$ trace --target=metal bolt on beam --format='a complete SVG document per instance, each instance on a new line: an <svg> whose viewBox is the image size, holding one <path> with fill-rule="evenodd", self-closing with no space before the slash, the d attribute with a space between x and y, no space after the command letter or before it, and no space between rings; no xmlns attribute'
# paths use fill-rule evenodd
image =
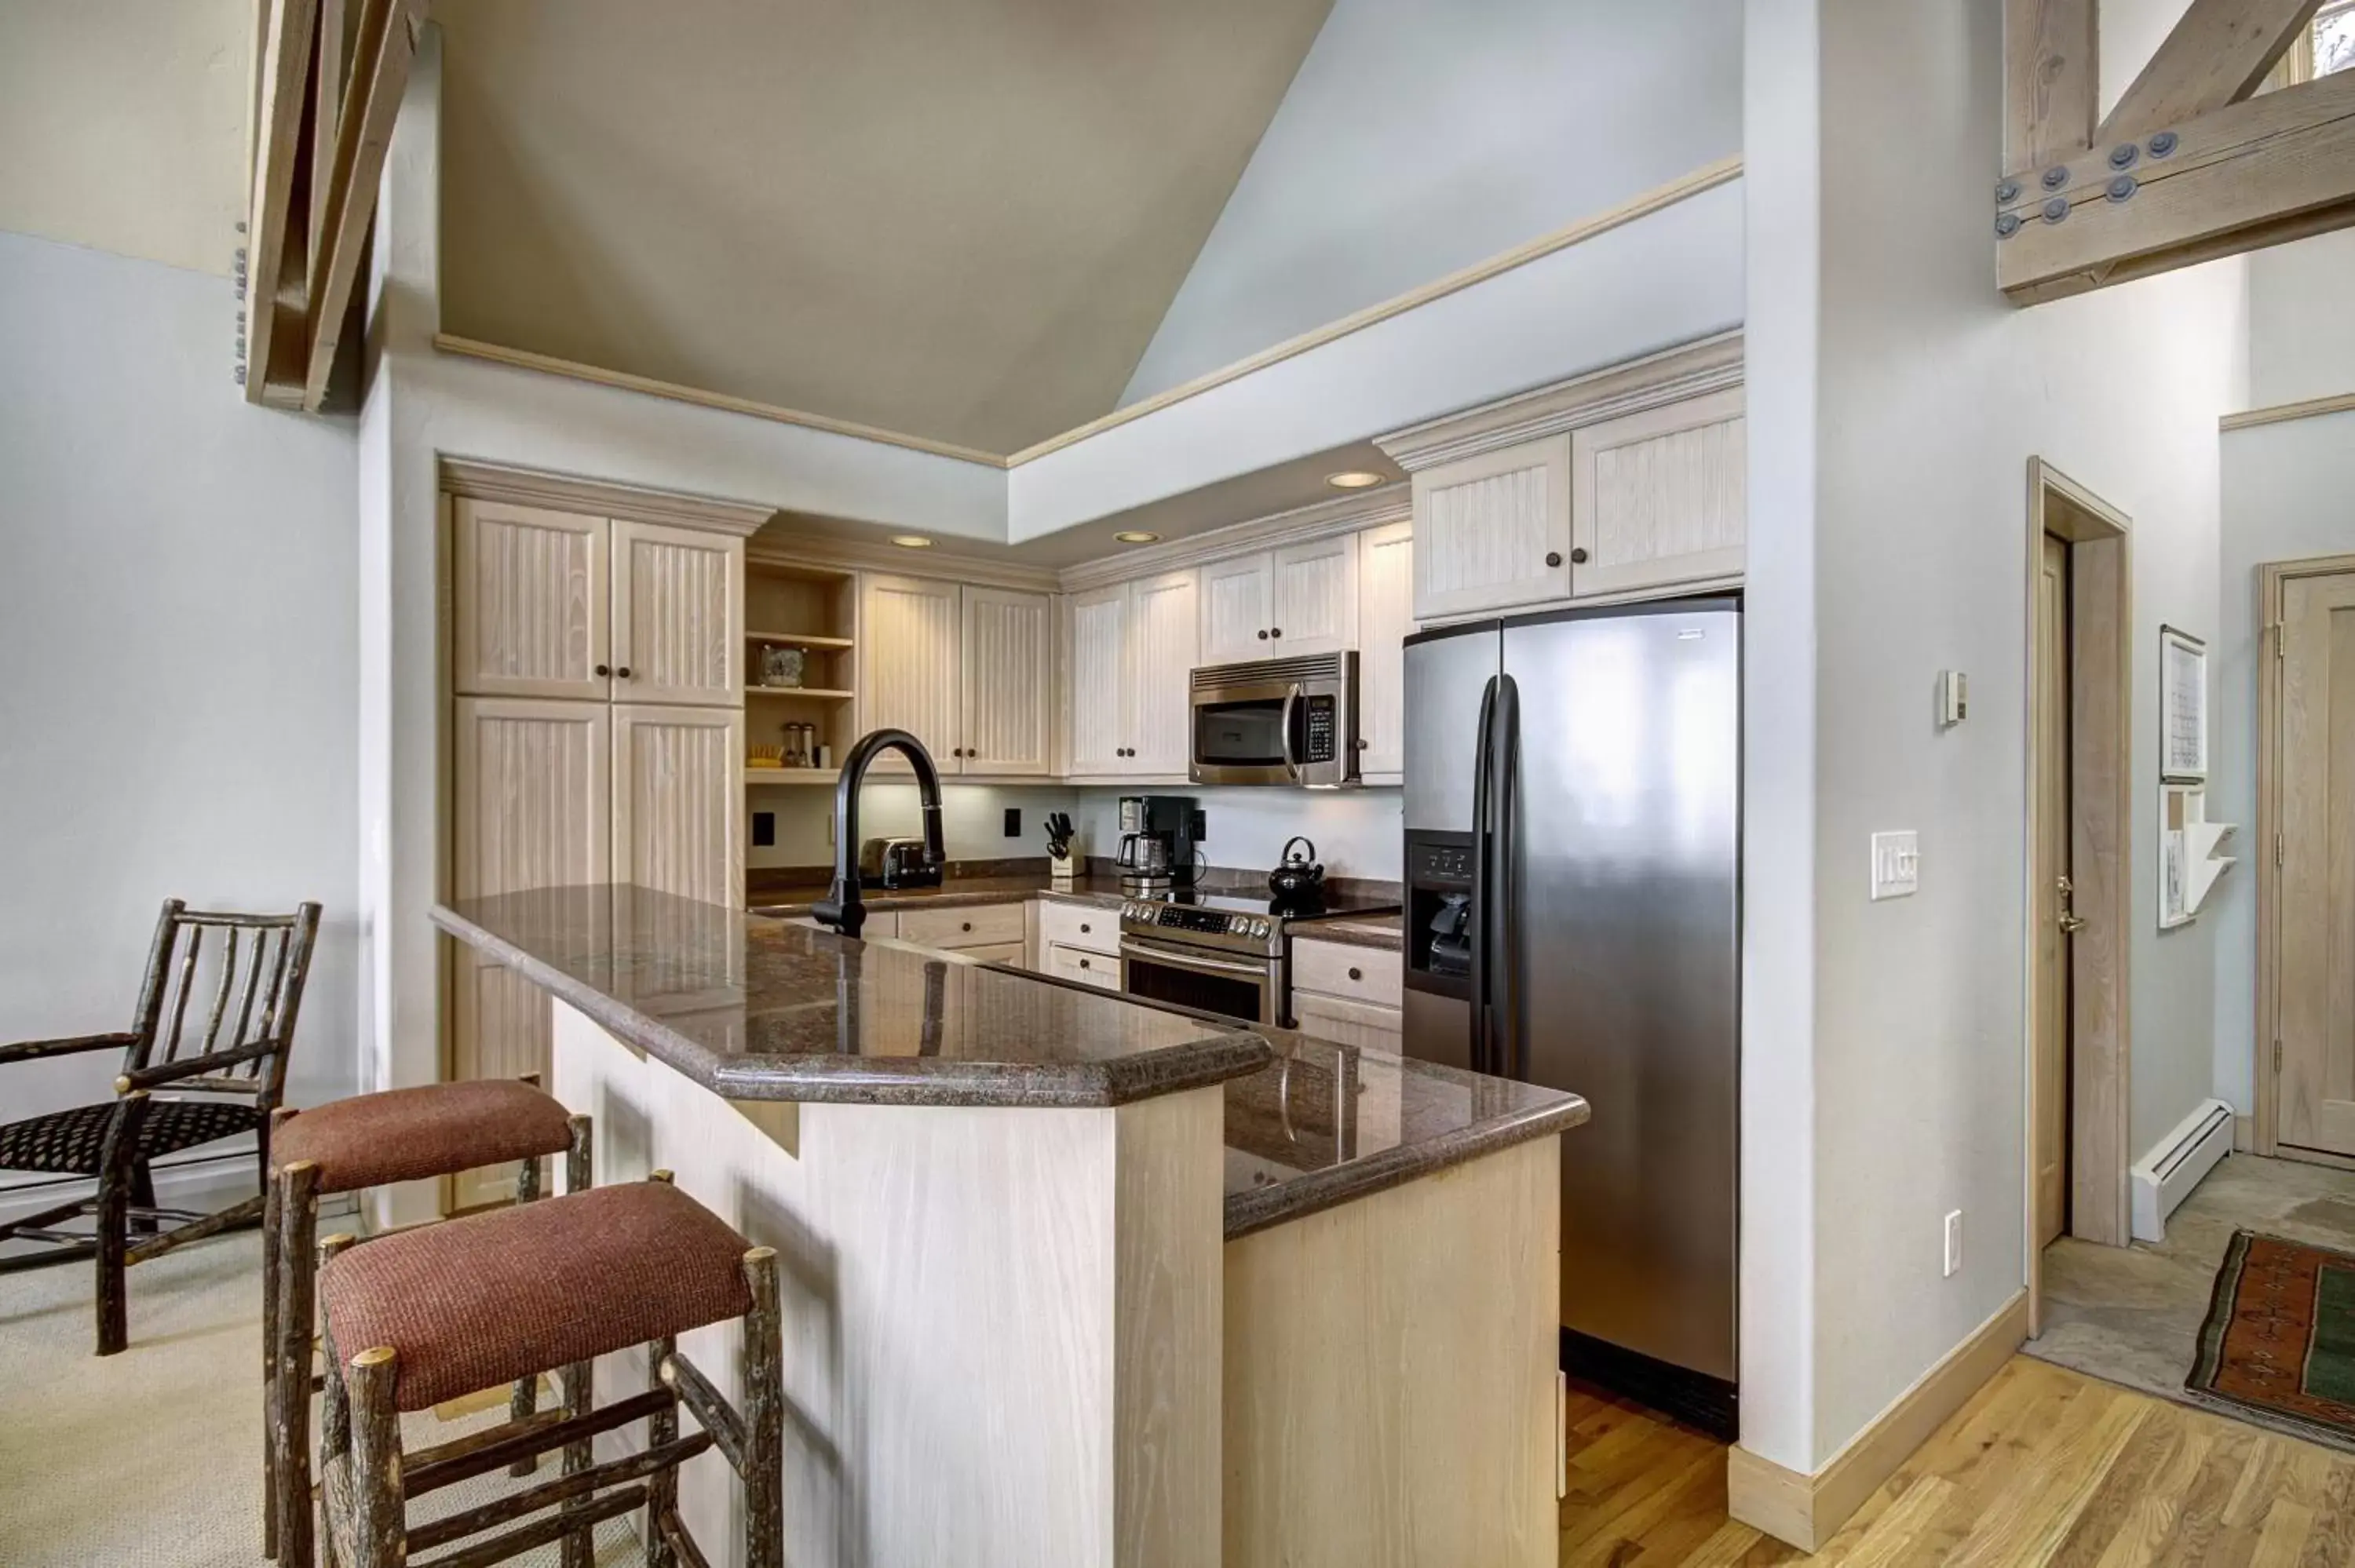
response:
<svg viewBox="0 0 2355 1568"><path fill-rule="evenodd" d="M2043 187L2049 191L2057 191L2068 183L2069 170L2065 165L2056 165L2046 170L2041 177Z"/></svg>
<svg viewBox="0 0 2355 1568"><path fill-rule="evenodd" d="M2131 167L2138 160L2140 150L2135 143L2127 142L2114 147L2109 155L2109 162L2113 169L2123 171Z"/></svg>
<svg viewBox="0 0 2355 1568"><path fill-rule="evenodd" d="M2135 195L2137 188L2137 183L2131 175L2121 175L2110 181L2105 189L2105 196L2110 202L2118 203L2128 200Z"/></svg>
<svg viewBox="0 0 2355 1568"><path fill-rule="evenodd" d="M2164 158L2169 155L2179 144L2178 134L2170 131L2164 131L2152 135L2148 144L2149 154L2155 158Z"/></svg>
<svg viewBox="0 0 2355 1568"><path fill-rule="evenodd" d="M2042 208L2042 216L2048 223L2060 223L2069 216L2070 204L2064 197L2055 197L2046 203Z"/></svg>
<svg viewBox="0 0 2355 1568"><path fill-rule="evenodd" d="M1999 205L2008 205L2018 199L2020 194L2020 187L2015 180L2006 179L1998 184L1996 188L1996 198Z"/></svg>
<svg viewBox="0 0 2355 1568"><path fill-rule="evenodd" d="M2021 226L2019 217L2015 213L2006 212L1998 215L1995 227L1998 238L2008 238L2019 230Z"/></svg>

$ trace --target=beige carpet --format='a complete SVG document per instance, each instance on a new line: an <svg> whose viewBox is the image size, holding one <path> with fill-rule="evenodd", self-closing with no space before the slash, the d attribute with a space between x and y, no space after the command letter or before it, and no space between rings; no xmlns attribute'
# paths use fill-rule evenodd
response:
<svg viewBox="0 0 2355 1568"><path fill-rule="evenodd" d="M131 1349L112 1359L91 1356L91 1269L80 1264L0 1277L0 1564L6 1568L251 1568L265 1562L260 1553L260 1237L250 1233L193 1245L131 1271ZM600 1566L642 1560L626 1521L611 1521L600 1536ZM454 1489L434 1512L475 1504L517 1484L502 1475ZM409 1418L405 1440L413 1446L442 1440L466 1428L426 1414ZM553 1547L517 1561L554 1568ZM503 1409L471 1417L474 1423L496 1422Z"/></svg>
<svg viewBox="0 0 2355 1568"><path fill-rule="evenodd" d="M2045 1332L2023 1347L2025 1353L2090 1375L2260 1425L2269 1425L2246 1409L2204 1402L2184 1390L2218 1270L2232 1232L2242 1228L2344 1250L2355 1250L2355 1172L2236 1153L2222 1161L2168 1220L2164 1243L2115 1248L2064 1238L2047 1249L2044 1261ZM2278 1429L2313 1440L2312 1432L2286 1425Z"/></svg>

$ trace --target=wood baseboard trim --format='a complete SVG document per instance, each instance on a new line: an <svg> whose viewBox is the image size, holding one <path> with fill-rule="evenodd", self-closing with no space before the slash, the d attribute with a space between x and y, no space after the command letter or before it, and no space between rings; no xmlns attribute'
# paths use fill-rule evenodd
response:
<svg viewBox="0 0 2355 1568"><path fill-rule="evenodd" d="M1728 1453L1728 1511L1732 1518L1803 1551L1817 1552L1932 1434L1995 1375L2028 1336L2028 1296L2023 1288L1923 1376L1813 1476L1792 1471L1737 1446Z"/></svg>

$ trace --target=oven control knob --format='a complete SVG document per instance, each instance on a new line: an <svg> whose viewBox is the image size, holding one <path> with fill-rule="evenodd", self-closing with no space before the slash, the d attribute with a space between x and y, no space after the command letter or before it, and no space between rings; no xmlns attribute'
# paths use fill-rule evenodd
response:
<svg viewBox="0 0 2355 1568"><path fill-rule="evenodd" d="M1250 934L1257 938L1265 938L1269 931L1269 923L1263 918L1253 918L1250 923Z"/></svg>

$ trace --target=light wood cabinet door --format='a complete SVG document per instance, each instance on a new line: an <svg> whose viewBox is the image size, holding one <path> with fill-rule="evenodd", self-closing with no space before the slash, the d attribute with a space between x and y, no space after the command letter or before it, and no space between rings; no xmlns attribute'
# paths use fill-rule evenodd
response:
<svg viewBox="0 0 2355 1568"><path fill-rule="evenodd" d="M453 895L461 900L538 888L602 883L610 879L611 707L602 703L460 697L453 703ZM510 1077L548 1071L550 1017L547 992L470 947L451 941L448 1078ZM450 1201L457 1208L504 1200L512 1195L512 1167L467 1172L454 1178Z"/></svg>
<svg viewBox="0 0 2355 1568"><path fill-rule="evenodd" d="M862 733L887 726L903 728L920 738L943 770L954 772L963 742L962 628L961 589L958 584L875 574L862 575L858 646L858 691ZM879 767L905 772L905 766L893 754L879 760Z"/></svg>
<svg viewBox="0 0 2355 1568"><path fill-rule="evenodd" d="M1579 598L1624 594L1735 577L1744 571L1746 520L1745 424L1742 389L1732 388L1572 431L1572 594Z"/></svg>
<svg viewBox="0 0 2355 1568"><path fill-rule="evenodd" d="M1188 771L1190 746L1192 668L1202 660L1198 657L1197 577L1193 571L1178 571L1129 584L1126 729L1129 752L1124 771L1146 775L1183 775Z"/></svg>
<svg viewBox="0 0 2355 1568"><path fill-rule="evenodd" d="M723 906L742 905L744 800L741 770L745 745L741 710L616 704L613 712L612 827L613 879Z"/></svg>
<svg viewBox="0 0 2355 1568"><path fill-rule="evenodd" d="M964 683L963 757L952 758L963 773L1044 776L1051 772L1052 602L1049 595L969 585L963 589L962 672Z"/></svg>
<svg viewBox="0 0 2355 1568"><path fill-rule="evenodd" d="M1211 665L1273 658L1278 651L1271 643L1272 573L1270 556L1263 554L1210 563L1199 568L1199 648L1200 663Z"/></svg>
<svg viewBox="0 0 2355 1568"><path fill-rule="evenodd" d="M1369 530L1359 535L1359 605L1360 768L1369 780L1399 779L1403 769L1403 640L1415 630L1412 615L1412 524L1402 522Z"/></svg>
<svg viewBox="0 0 2355 1568"><path fill-rule="evenodd" d="M635 704L740 706L743 700L743 541L714 533L616 519L610 527L613 565L612 658L614 698Z"/></svg>
<svg viewBox="0 0 2355 1568"><path fill-rule="evenodd" d="M1412 476L1416 620L1425 621L1562 599L1570 594L1572 535L1569 435L1562 434L1421 471Z"/></svg>
<svg viewBox="0 0 2355 1568"><path fill-rule="evenodd" d="M1060 945L1049 945L1041 973L1101 990L1116 991L1121 989L1120 960L1115 957Z"/></svg>
<svg viewBox="0 0 2355 1568"><path fill-rule="evenodd" d="M453 503L451 568L453 603L452 690L461 695L605 700L609 695L608 522L602 518L461 498Z"/></svg>
<svg viewBox="0 0 2355 1568"><path fill-rule="evenodd" d="M1293 998L1294 1027L1305 1034L1338 1044L1397 1054L1402 1040L1402 1014L1399 1009L1324 995L1295 991Z"/></svg>
<svg viewBox="0 0 2355 1568"><path fill-rule="evenodd" d="M1359 535L1349 534L1276 549L1270 554L1271 613L1268 657L1283 657L1338 652L1357 647L1359 630Z"/></svg>
<svg viewBox="0 0 2355 1568"><path fill-rule="evenodd" d="M1073 776L1114 775L1126 770L1126 712L1129 681L1129 586L1122 584L1070 596L1065 610L1069 619L1068 744L1067 771Z"/></svg>

